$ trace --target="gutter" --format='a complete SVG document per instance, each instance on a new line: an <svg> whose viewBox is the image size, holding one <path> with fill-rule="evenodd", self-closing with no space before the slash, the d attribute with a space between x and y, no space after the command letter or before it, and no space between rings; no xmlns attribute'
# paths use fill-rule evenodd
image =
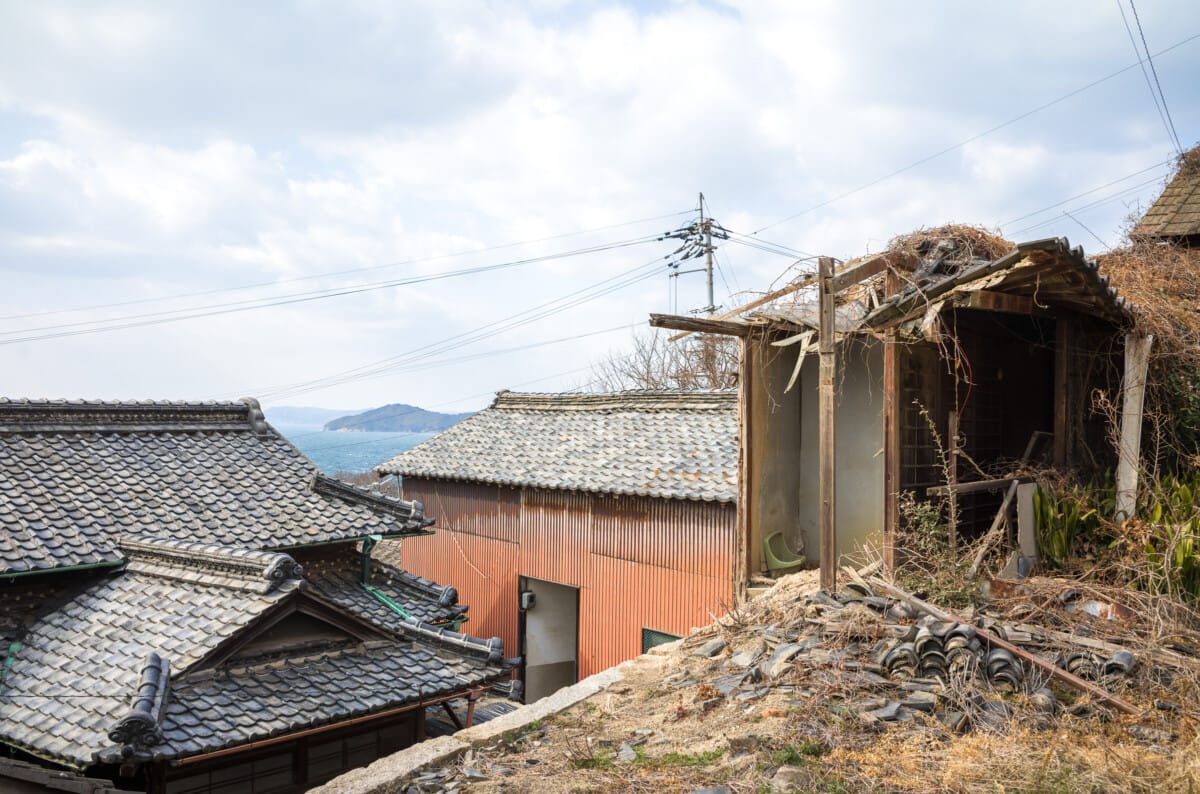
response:
<svg viewBox="0 0 1200 794"><path fill-rule="evenodd" d="M0 582L7 582L24 577L42 574L82 571L86 570L124 567L126 560L121 560L113 561L82 564L78 565L38 569L0 574Z"/></svg>

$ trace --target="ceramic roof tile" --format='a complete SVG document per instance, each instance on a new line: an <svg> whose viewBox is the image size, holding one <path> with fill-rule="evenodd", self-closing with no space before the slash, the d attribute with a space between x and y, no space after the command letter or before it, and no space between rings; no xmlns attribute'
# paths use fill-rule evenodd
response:
<svg viewBox="0 0 1200 794"><path fill-rule="evenodd" d="M256 403L111 403L0 400L0 573L120 561L116 537L149 533L214 544L252 548L281 548L368 535L408 533L425 525L419 505L374 494L330 479L263 420Z"/></svg>
<svg viewBox="0 0 1200 794"><path fill-rule="evenodd" d="M395 708L444 696L493 680L505 672L502 664L481 664L459 657L449 656L418 644L374 643L279 665L272 663L201 675L174 683L162 726L164 744L156 750L168 758L209 752L228 746L251 742L321 723L328 723L371 712ZM220 732L207 729L216 723L225 727Z"/></svg>
<svg viewBox="0 0 1200 794"><path fill-rule="evenodd" d="M1200 149L1184 156L1189 158L1172 179L1132 232L1131 237L1191 237L1200 235Z"/></svg>
<svg viewBox="0 0 1200 794"><path fill-rule="evenodd" d="M354 551L347 551L306 563L305 576L314 594L363 617L375 624L390 631L401 629L408 622L360 585L361 572L359 554ZM468 607L457 604L458 594L454 587L440 585L402 570L390 564L372 560L370 584L403 607L415 620L432 624L445 623L463 616Z"/></svg>
<svg viewBox="0 0 1200 794"><path fill-rule="evenodd" d="M130 696L137 686L147 655L153 651L170 660L175 670L190 667L295 589L294 581L265 593L188 583L144 573L125 573L93 586L34 624L21 639L21 647L12 657L0 703L0 740L76 764L90 764L92 753L112 744L106 733L128 710Z"/></svg>
<svg viewBox="0 0 1200 794"><path fill-rule="evenodd" d="M635 391L606 394L522 394L500 391L491 407L375 468L377 473L616 494L726 502L737 499L737 411L735 390L713 391Z"/></svg>

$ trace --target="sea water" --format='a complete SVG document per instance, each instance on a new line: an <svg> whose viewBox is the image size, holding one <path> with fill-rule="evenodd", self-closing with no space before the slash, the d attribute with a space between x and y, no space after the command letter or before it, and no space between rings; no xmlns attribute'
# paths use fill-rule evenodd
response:
<svg viewBox="0 0 1200 794"><path fill-rule="evenodd" d="M431 433L344 432L315 430L311 428L274 425L286 438L329 476L341 472L353 473L369 471L375 466L435 435Z"/></svg>

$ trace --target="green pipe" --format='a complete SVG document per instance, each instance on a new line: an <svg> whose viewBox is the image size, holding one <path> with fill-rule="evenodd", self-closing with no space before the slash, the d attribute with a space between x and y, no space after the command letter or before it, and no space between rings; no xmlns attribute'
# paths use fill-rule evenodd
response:
<svg viewBox="0 0 1200 794"><path fill-rule="evenodd" d="M382 540L382 536L376 534L368 536L362 540L362 555L360 584L365 590L373 595L378 600L394 612L407 619L414 620L414 616L391 598L370 584L370 566L371 552L377 543Z"/></svg>
<svg viewBox="0 0 1200 794"><path fill-rule="evenodd" d="M42 574L80 571L85 570L107 568L116 568L126 565L124 560L83 564L78 565L13 572L0 575L0 582L13 580L19 578Z"/></svg>

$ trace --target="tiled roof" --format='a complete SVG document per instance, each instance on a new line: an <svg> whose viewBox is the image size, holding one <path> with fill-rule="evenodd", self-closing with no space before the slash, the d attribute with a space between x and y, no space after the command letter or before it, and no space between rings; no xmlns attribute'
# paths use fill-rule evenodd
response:
<svg viewBox="0 0 1200 794"><path fill-rule="evenodd" d="M130 698L137 688L148 653L154 652L168 659L174 670L186 670L296 589L294 580L265 593L183 582L146 573L125 573L96 585L33 625L21 641L21 648L13 655L0 699L0 739L45 758L83 766L91 763L93 753L112 745L107 733L129 710Z"/></svg>
<svg viewBox="0 0 1200 794"><path fill-rule="evenodd" d="M150 534L245 548L284 548L340 539L413 532L426 524L419 505L367 492L329 478L265 422L255 400L232 403L133 403L0 400L0 574L120 561L115 542L118 535Z"/></svg>
<svg viewBox="0 0 1200 794"><path fill-rule="evenodd" d="M308 659L269 663L198 674L173 685L162 725L163 744L155 749L166 758L197 754L263 739L316 724L328 723L441 697L487 682L504 672L500 663L480 664L452 654L438 653L426 645L389 643L377 643L316 655Z"/></svg>
<svg viewBox="0 0 1200 794"><path fill-rule="evenodd" d="M1200 149L1186 154L1183 165L1131 233L1135 237L1185 237L1200 236Z"/></svg>
<svg viewBox="0 0 1200 794"><path fill-rule="evenodd" d="M634 391L609 394L523 394L501 391L489 408L375 468L377 473L628 495L727 502L737 499L737 420L736 391Z"/></svg>
<svg viewBox="0 0 1200 794"><path fill-rule="evenodd" d="M473 638L423 623L417 601L425 600L429 614L455 606L433 602L435 589L450 603L454 592L423 581L390 588L391 595L415 614L404 620L370 598L351 598L352 578L321 574L312 586L300 580L301 569L289 555L143 537L119 541L129 559L128 569L94 585L18 633L0 692L0 740L51 761L84 768L99 758L115 762L123 756L136 762L214 749L461 690L497 677L507 670L500 641ZM251 631L257 620L267 620L290 599L313 597L390 633L395 639L348 647L344 643L306 656L248 660L206 671L240 633Z"/></svg>
<svg viewBox="0 0 1200 794"><path fill-rule="evenodd" d="M358 552L350 550L306 564L306 580L316 595L353 612L390 631L402 630L408 622L360 585L360 561ZM458 594L454 587L440 585L382 562L372 560L370 584L398 603L417 620L432 624L448 622L463 616L468 607L457 605Z"/></svg>

